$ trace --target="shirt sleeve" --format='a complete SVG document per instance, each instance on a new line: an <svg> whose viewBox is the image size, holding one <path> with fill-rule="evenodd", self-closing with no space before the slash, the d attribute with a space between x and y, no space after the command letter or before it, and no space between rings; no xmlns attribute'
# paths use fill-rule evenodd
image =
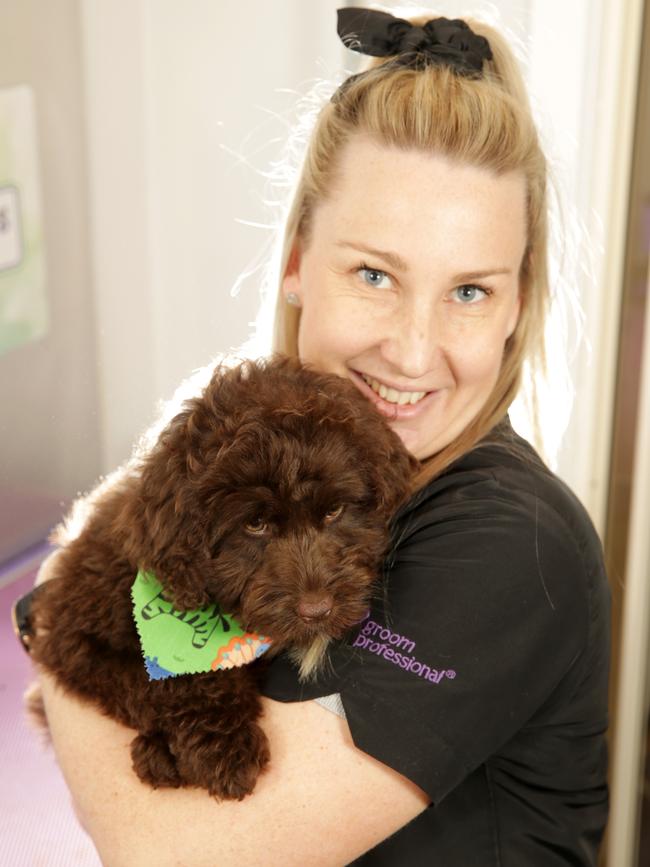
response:
<svg viewBox="0 0 650 867"><path fill-rule="evenodd" d="M589 596L582 554L573 534L555 509L529 492L504 494L496 483L481 483L460 501L417 510L409 516L388 569L386 598L332 656L338 680L323 685L325 692L339 691L355 745L409 778L438 802L514 736L548 700L584 650L588 634ZM285 688L265 693L287 701L287 672L283 674ZM314 688L301 691L301 699L314 697Z"/></svg>

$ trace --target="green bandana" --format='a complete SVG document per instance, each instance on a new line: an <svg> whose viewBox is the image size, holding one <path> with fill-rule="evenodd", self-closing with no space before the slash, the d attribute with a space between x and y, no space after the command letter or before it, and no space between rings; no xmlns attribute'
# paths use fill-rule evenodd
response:
<svg viewBox="0 0 650 867"><path fill-rule="evenodd" d="M153 573L139 570L131 591L134 617L144 657L145 665L150 679L163 679L171 676L227 669L245 664L257 658L270 647L271 641L268 637L244 631L233 617L222 612L218 604L214 603L192 611L179 611L165 595L163 588Z"/></svg>

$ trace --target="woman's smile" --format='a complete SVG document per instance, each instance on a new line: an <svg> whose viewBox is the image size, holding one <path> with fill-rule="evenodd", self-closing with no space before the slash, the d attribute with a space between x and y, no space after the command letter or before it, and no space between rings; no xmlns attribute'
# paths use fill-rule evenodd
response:
<svg viewBox="0 0 650 867"><path fill-rule="evenodd" d="M350 378L359 390L373 402L378 411L392 421L416 418L429 407L439 393L438 391L422 392L402 392L402 395L421 396L416 399L404 403L389 399L392 395L382 395L373 386L369 384L365 375L350 370Z"/></svg>
<svg viewBox="0 0 650 867"><path fill-rule="evenodd" d="M409 404L414 404L422 399L428 392L426 391L410 390L404 386L395 386L388 383L384 380L381 381L366 374L361 374L365 382L382 398L391 403L402 405Z"/></svg>

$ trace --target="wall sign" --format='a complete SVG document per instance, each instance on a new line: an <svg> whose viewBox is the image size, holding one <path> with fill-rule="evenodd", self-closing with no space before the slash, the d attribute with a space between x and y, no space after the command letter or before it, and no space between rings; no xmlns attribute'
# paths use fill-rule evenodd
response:
<svg viewBox="0 0 650 867"><path fill-rule="evenodd" d="M48 328L47 298L45 292L45 270L34 98L31 88L24 86L0 88L0 355L43 336Z"/></svg>

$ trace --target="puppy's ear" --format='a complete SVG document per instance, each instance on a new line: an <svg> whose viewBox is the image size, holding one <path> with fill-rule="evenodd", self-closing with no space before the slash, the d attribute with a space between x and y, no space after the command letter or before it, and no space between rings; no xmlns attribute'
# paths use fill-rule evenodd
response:
<svg viewBox="0 0 650 867"><path fill-rule="evenodd" d="M207 532L209 518L205 498L205 468L216 458L223 435L219 419L202 396L186 402L185 407L162 432L156 444L143 459L139 479L120 516L118 529L126 556L140 567L154 572L179 609L189 610L203 606L210 601L206 586L206 568L209 555Z"/></svg>
<svg viewBox="0 0 650 867"><path fill-rule="evenodd" d="M376 456L379 460L373 463L373 485L376 495L377 507L385 513L388 520L408 499L412 492L412 479L420 464L416 458L409 454L400 441L392 443L392 447ZM395 433L395 439L400 440Z"/></svg>
<svg viewBox="0 0 650 867"><path fill-rule="evenodd" d="M376 508L383 513L388 521L401 505L407 501L413 492L413 480L417 471L420 467L420 463L406 448L397 434L389 426L385 419L373 410L370 413L365 405L354 430L355 435L363 444L362 460L367 479L369 477L375 500Z"/></svg>

